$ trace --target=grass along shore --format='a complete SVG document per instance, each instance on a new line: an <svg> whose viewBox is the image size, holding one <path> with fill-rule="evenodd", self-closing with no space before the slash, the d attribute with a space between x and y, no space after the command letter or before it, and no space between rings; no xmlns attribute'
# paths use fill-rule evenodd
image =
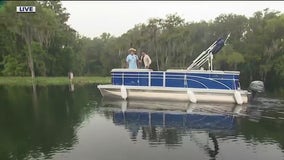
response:
<svg viewBox="0 0 284 160"><path fill-rule="evenodd" d="M68 77L38 77L34 78L34 83L37 85L43 85L41 86L50 85L66 85L70 84L70 79L69 81ZM74 77L72 81L73 84L81 85L88 84L99 83L97 84L111 83L111 77L101 77L97 76L95 77L91 77L85 76L87 77ZM30 77L0 77L0 85L15 85L28 86L33 84L33 79Z"/></svg>

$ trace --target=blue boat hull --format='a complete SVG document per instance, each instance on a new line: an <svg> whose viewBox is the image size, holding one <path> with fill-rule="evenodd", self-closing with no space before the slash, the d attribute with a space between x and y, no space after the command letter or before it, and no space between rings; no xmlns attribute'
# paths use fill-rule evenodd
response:
<svg viewBox="0 0 284 160"><path fill-rule="evenodd" d="M112 69L112 84L108 85L97 85L100 91L103 96L110 96L125 99L149 99L172 100L189 101L194 103L199 102L219 102L243 104L248 102L248 92L240 89L239 80L239 72L229 71L206 71L198 70L194 71L178 70L158 71L154 71L146 69L139 69L135 70L127 69Z"/></svg>

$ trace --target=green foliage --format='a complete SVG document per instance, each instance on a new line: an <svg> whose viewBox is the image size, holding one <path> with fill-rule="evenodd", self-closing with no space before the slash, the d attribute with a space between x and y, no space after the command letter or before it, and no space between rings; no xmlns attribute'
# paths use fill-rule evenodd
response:
<svg viewBox="0 0 284 160"><path fill-rule="evenodd" d="M5 76L24 76L28 75L27 70L27 65L26 63L22 63L21 60L22 59L21 55L13 55L12 54L4 56L4 60L3 61L4 65L4 69L2 70L2 74Z"/></svg>
<svg viewBox="0 0 284 160"><path fill-rule="evenodd" d="M228 70L229 69L237 70L237 65L241 64L245 62L244 58L242 54L234 50L231 45L228 45L224 47L220 53L221 54L217 54L215 58L215 62L214 62L216 67L218 67L214 69Z"/></svg>
<svg viewBox="0 0 284 160"><path fill-rule="evenodd" d="M277 58L273 64L274 69L277 75L278 75L283 78L284 78L284 62L283 64L284 60L284 55L282 54L278 59Z"/></svg>
<svg viewBox="0 0 284 160"><path fill-rule="evenodd" d="M32 42L31 46L34 59L35 71L36 75L41 76L46 76L46 69L45 62L44 62L47 56L47 53L46 52L40 44L41 43L36 42ZM25 50L27 50L26 48Z"/></svg>

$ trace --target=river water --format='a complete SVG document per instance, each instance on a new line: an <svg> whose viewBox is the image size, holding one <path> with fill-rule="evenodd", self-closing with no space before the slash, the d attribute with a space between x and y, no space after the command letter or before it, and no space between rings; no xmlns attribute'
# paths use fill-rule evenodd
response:
<svg viewBox="0 0 284 160"><path fill-rule="evenodd" d="M257 97L252 103L247 105L211 104L194 104L178 102L140 101L121 101L109 99L103 99L95 85L87 85L85 86L75 86L74 90L67 86L44 86L34 88L30 87L8 86L0 86L0 160L16 159L20 160L24 159L79 160L143 160L147 159L164 160L186 160L190 159L195 160L284 160L284 100L269 98L263 96Z"/></svg>

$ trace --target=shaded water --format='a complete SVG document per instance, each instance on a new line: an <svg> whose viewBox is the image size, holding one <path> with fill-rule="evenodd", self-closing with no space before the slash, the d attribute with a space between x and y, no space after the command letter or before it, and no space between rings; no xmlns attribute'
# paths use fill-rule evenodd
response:
<svg viewBox="0 0 284 160"><path fill-rule="evenodd" d="M103 99L94 84L87 86L75 86L73 93L68 86L59 86L37 87L36 92L30 87L14 87L0 86L0 159L52 159L113 160L153 159L157 160L180 159L207 160L211 159L226 160L284 160L284 101L268 98L258 98L251 104L243 106L208 104L192 104L173 102L141 101L119 101Z"/></svg>

